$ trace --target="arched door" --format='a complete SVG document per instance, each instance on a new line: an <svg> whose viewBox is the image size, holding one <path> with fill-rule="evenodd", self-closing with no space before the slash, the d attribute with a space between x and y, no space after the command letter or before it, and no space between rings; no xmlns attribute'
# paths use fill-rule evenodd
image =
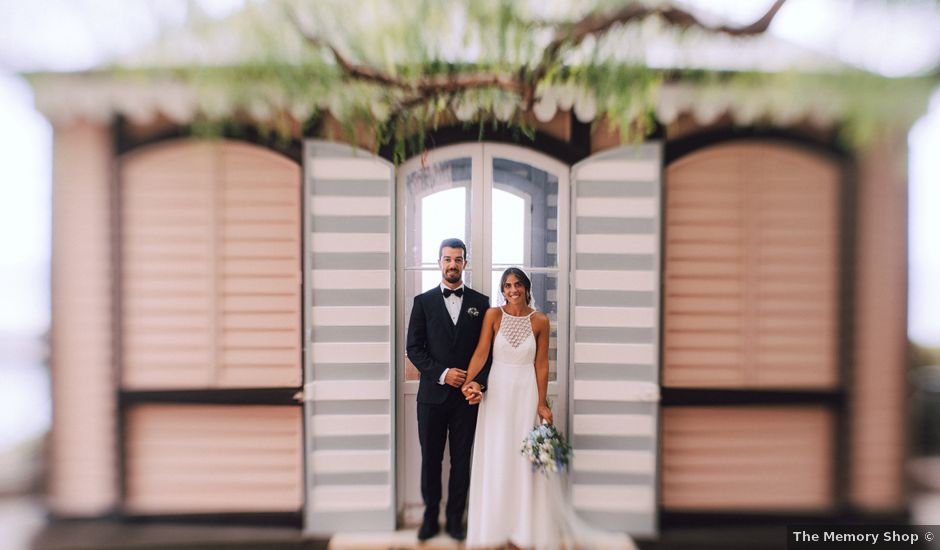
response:
<svg viewBox="0 0 940 550"><path fill-rule="evenodd" d="M183 140L158 143L121 158L121 296L120 387L128 401L122 408L124 511L133 514L280 512L296 513L303 505L303 425L300 407L296 402L249 404L274 389L301 389L301 291L297 274L301 266L301 173L299 164L277 153L252 144L229 140ZM186 392L191 403L178 402L177 392Z"/></svg>
<svg viewBox="0 0 940 550"><path fill-rule="evenodd" d="M697 392L699 402L675 400L663 410L662 501L663 509L717 513L812 512L831 510L835 502L837 451L833 444L841 410L839 360L840 169L837 161L811 150L768 141L734 141L702 148L672 163L667 170L667 199L665 215L663 387ZM735 392L737 402L702 407L702 399L718 403L720 392ZM763 475L770 466L775 475Z"/></svg>
<svg viewBox="0 0 940 550"><path fill-rule="evenodd" d="M558 371L556 357L567 357L568 221L568 166L536 152L509 145L469 144L442 148L408 161L398 170L397 333L400 351L396 367L398 395L398 503L405 525L417 524L423 509L420 491L420 451L417 434L416 402L419 374L404 356L406 329L414 296L439 284L441 277L437 262L440 241L451 236L467 242L469 264L464 276L467 285L490 296L492 305L499 305L498 281L506 266L521 266L532 278L534 306L548 315L552 323L549 393L558 427L566 427L567 403L567 370Z"/></svg>

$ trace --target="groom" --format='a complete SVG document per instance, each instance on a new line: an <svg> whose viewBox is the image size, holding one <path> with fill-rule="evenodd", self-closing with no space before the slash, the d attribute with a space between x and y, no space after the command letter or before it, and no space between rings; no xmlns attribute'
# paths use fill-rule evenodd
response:
<svg viewBox="0 0 940 550"><path fill-rule="evenodd" d="M417 400L418 432L422 455L421 476L421 489L425 507L423 521L418 533L419 540L427 540L439 532L438 516L442 492L441 472L445 443L449 431L451 471L448 490L449 494L445 512L447 533L457 541L466 538L462 523L468 493L471 456L480 392L475 399L467 400L459 390L466 379L466 369L478 343L484 317L489 305L490 298L463 285L462 274L468 262L466 246L460 239L445 239L439 247L439 264L442 275L441 284L415 297L407 333L407 354L410 361L421 372ZM488 372L489 363L477 378L481 382L473 387L478 392L482 391Z"/></svg>

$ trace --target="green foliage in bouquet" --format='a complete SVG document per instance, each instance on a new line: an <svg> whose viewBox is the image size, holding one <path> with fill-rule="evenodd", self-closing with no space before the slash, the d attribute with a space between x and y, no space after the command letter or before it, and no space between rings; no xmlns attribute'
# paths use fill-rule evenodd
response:
<svg viewBox="0 0 940 550"><path fill-rule="evenodd" d="M521 453L532 463L533 471L538 471L544 473L555 473L567 471L573 454L571 447L553 425L544 423L535 427L524 439Z"/></svg>

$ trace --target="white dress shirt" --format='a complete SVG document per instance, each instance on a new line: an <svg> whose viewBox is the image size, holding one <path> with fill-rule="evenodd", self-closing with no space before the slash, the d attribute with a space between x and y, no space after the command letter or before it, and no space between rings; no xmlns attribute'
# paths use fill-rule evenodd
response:
<svg viewBox="0 0 940 550"><path fill-rule="evenodd" d="M452 293L450 296L444 298L445 305L451 318L453 324L456 325L458 320L462 304L462 297ZM439 384L444 385L446 375L450 368L446 368L443 372L439 379ZM446 287L442 281L440 287L442 294ZM459 287L451 290L456 290L465 287L462 283Z"/></svg>

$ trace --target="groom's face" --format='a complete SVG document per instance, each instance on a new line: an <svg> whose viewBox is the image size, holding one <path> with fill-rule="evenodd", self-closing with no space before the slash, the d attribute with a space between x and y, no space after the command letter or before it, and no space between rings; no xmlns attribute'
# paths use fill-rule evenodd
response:
<svg viewBox="0 0 940 550"><path fill-rule="evenodd" d="M444 247L441 251L441 256L439 260L439 265L441 269L443 279L452 285L460 282L462 278L462 273L466 266L463 249L459 248Z"/></svg>

